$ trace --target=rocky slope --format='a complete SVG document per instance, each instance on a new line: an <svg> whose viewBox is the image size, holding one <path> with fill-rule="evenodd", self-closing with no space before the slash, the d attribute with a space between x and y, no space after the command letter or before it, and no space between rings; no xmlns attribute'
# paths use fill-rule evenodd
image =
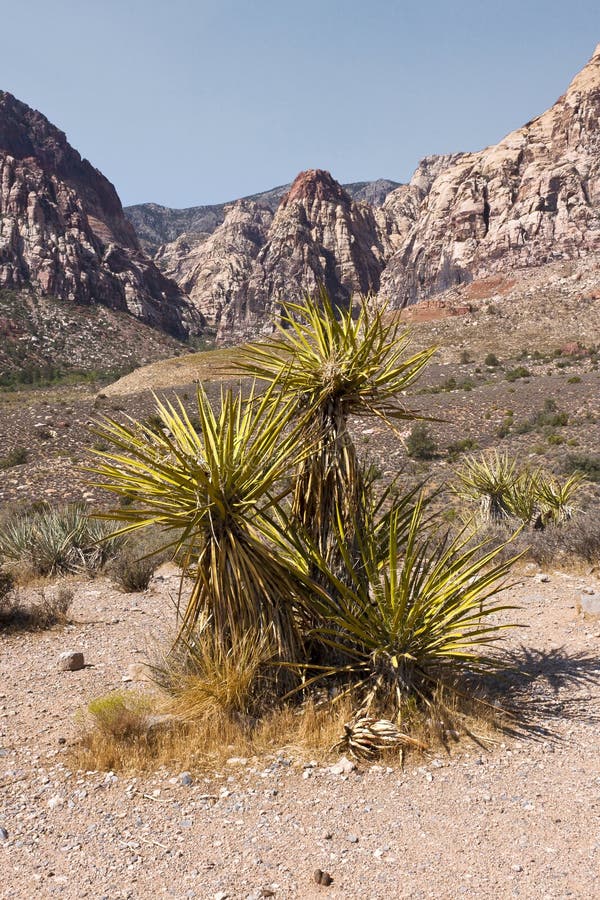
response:
<svg viewBox="0 0 600 900"><path fill-rule="evenodd" d="M125 214L134 227L141 244L148 252L155 253L161 245L174 241L185 233L211 233L224 222L228 208L237 201L226 203L191 207L184 209L175 209L152 203L141 204L125 207ZM374 181L358 182L344 185L344 189L355 200L365 200L374 205L380 206L390 192L399 187L399 183L385 179L379 179ZM242 199L255 202L275 212L282 198L292 188L290 183Z"/></svg>
<svg viewBox="0 0 600 900"><path fill-rule="evenodd" d="M426 189L413 224L387 263L380 289L399 306L436 293L454 285L513 268L525 268L560 259L573 259L600 248L600 44L589 63L572 81L567 91L547 112L505 137L500 143L477 153L461 154L441 170ZM402 187L387 197L383 209L396 221L398 200L405 198Z"/></svg>
<svg viewBox="0 0 600 900"><path fill-rule="evenodd" d="M99 303L116 310L125 311L146 323L182 337L201 328L201 317L190 305L179 287L165 277L141 250L133 228L125 217L116 191L107 179L69 145L64 134L56 128L40 113L31 109L8 93L0 91L0 288L15 290L31 288L41 296L51 296L85 305Z"/></svg>
<svg viewBox="0 0 600 900"><path fill-rule="evenodd" d="M208 234L184 234L160 249L156 259L166 275L177 280L199 309L217 329L220 341L232 341L262 331L282 298L291 299L323 282L338 303L348 303L353 293L377 292L398 307L431 297L458 285L564 259L577 259L600 249L600 45L592 58L550 110L493 146L480 152L428 157L421 161L410 182L386 193L389 183L373 188L362 187L363 200L357 201L327 173L317 170L301 173L274 211L279 188L265 196L265 202L241 202L223 208L224 221Z"/></svg>

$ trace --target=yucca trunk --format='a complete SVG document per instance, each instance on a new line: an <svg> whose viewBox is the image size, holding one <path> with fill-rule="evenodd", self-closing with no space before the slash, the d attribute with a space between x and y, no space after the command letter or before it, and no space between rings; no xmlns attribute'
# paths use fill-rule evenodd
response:
<svg viewBox="0 0 600 900"><path fill-rule="evenodd" d="M189 568L194 578L194 586L181 621L179 639L190 640L199 619L210 618L213 631L226 647L234 645L241 635L256 631L267 636L278 660L288 662L298 660L302 642L295 611L296 587L293 574L277 554L249 530L239 527L233 529L228 527L206 536L203 548L196 563Z"/></svg>
<svg viewBox="0 0 600 900"><path fill-rule="evenodd" d="M337 577L343 577L345 564L339 551L339 543L336 536L341 523L351 548L353 543L353 534L356 521L361 518L364 493L362 470L358 460L355 447L347 428L347 417L341 403L333 399L328 402L306 429L305 445L313 448L300 464L294 488L292 514L299 521L320 555ZM319 580L319 574L316 569L312 574Z"/></svg>

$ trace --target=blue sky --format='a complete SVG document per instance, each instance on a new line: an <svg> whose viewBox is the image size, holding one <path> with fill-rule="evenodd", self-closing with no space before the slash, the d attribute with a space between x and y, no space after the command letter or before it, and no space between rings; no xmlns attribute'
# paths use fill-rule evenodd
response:
<svg viewBox="0 0 600 900"><path fill-rule="evenodd" d="M466 2L358 0L195 0L29 0L25 3L1 0L0 86L36 108L67 133L70 142L114 183L124 204L152 201L178 207L223 201L286 183L304 168L325 167L342 183L383 177L407 181L422 155L479 148L493 143L552 104L591 55L600 38L600 2L588 0L516 0Z"/></svg>

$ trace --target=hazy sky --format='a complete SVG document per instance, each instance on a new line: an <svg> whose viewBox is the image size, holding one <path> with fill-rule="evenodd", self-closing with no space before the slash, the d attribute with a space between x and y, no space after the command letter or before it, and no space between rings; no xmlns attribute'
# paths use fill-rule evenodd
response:
<svg viewBox="0 0 600 900"><path fill-rule="evenodd" d="M302 168L325 167L341 182L386 178L407 180L422 155L482 148L552 105L600 41L600 0L469 0L465 2L370 0L96 0L0 0L0 86L39 110L66 133L71 143L114 183L124 204L152 201L177 207L224 201L290 181Z"/></svg>

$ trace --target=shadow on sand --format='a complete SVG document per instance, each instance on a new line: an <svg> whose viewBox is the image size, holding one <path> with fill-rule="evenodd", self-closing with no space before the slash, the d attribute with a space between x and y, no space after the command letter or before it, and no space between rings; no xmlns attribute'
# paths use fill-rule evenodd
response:
<svg viewBox="0 0 600 900"><path fill-rule="evenodd" d="M592 723L600 721L600 658L584 653L569 653L562 647L543 651L522 646L502 657L501 669L480 682L487 702L504 711L507 716L506 731L515 736L558 741L561 737L555 732L558 721L575 720Z"/></svg>

